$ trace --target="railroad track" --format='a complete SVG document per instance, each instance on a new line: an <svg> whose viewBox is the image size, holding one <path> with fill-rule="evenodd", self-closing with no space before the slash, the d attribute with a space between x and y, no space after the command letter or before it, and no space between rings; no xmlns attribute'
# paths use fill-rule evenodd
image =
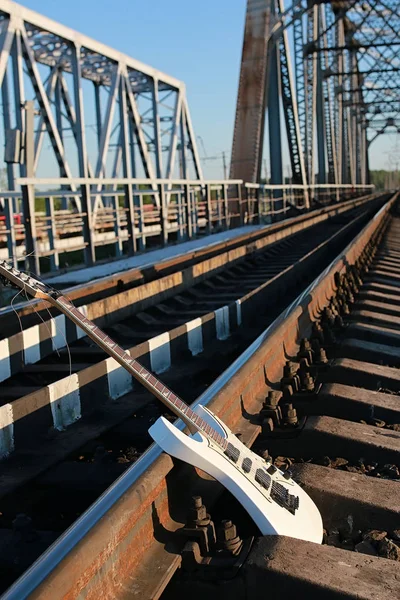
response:
<svg viewBox="0 0 400 600"><path fill-rule="evenodd" d="M335 561L336 551L349 553L351 533L361 530L360 539L353 542L378 548L378 543L395 544L393 536L395 507L389 493L396 493L381 485L398 485L388 477L395 472L397 455L398 436L395 419L397 413L391 396L392 410L381 415L379 401L373 403L375 414L371 417L371 401L365 405L361 426L372 432L371 418L379 419L380 443L371 446L370 451L377 465L359 463L360 457L369 460L366 453L357 455L365 431L356 440L344 442L345 436L340 428L355 432L355 423L348 425L344 417L350 417L356 422L359 414L349 398L343 400L346 391L339 375L344 370L352 382L357 366L348 366L340 357L341 348L348 348L348 352L364 351L382 360L383 345L374 349L354 333L353 314L361 319L370 307L371 298L366 299L367 307L347 316L344 299L350 304L360 282L351 283L341 282L339 298L323 316L321 330L314 325L311 351L303 341L301 355L297 356L299 337L310 337L311 321L319 319L319 311L327 302L340 282L335 272L344 269L345 260L340 259L326 271L325 277L282 317L274 321L281 308L280 290L287 290L289 280L293 284L285 299L288 303L312 280L316 264L322 269L354 235L368 219L362 210L351 224L326 232L324 244L321 238L318 251L307 251L306 239L297 240L288 266L280 253L280 271L265 284L266 277L272 274L260 268L264 282L250 291L241 303L241 320L247 327L225 328L220 338L214 336L196 356L190 356L199 338L189 336L186 328L186 348L175 348L169 333L170 363L166 360L165 353L137 352L136 356L160 372L169 368L161 377L182 396L191 401L201 394L201 401L212 400L212 408L236 431L240 430L244 441L250 444L255 441L260 451L268 450L283 467L293 463L300 479L320 506L327 530L327 542L339 546L347 542L347 550L322 546L322 553L328 562ZM213 507L212 517L217 520L235 517L247 549L253 558L245 564L235 583L237 594L246 577L265 577L265 583L278 580L284 567L285 539L259 539L250 551L250 536L257 533L229 496L221 493L220 487L186 466L180 465L172 469L172 460L166 456L157 457L157 449L146 450L149 442L147 427L162 412L138 387L134 392L114 402L113 413L108 411L106 428L94 415L68 429L55 440L53 433L39 447L31 446L30 465L20 464L30 445L16 450L4 465L7 472L2 488L8 491L2 501L3 552L0 557L3 575L8 578L7 583L22 571L93 501L118 475L123 474L89 512L84 514L57 543L57 552L54 548L17 586L9 597L23 597L24 586L32 586L32 577L39 576L46 580L31 597L50 598L56 584L61 596L67 593L76 598L83 588L87 594L100 598L99 584L106 597L114 597L118 585L111 573L116 572L120 581L134 572L135 577L119 592L122 596L137 593L144 598L159 598L163 589L181 561L182 537L168 533L185 523L191 495L200 492L208 505L221 498ZM346 261L351 264L370 238L375 245L389 220L388 205L366 227L352 249L346 250ZM111 390L114 371L98 369L99 363L91 367L96 385L77 379L78 387L100 390L99 383ZM390 228L384 242L388 249L380 250L380 277L387 278L393 262L393 235ZM361 522L365 525L373 516L377 527L391 523L392 530L380 540L363 540ZM372 499L361 518L360 498L345 494L351 478L357 475L360 486ZM187 575L175 576L164 597L178 597L187 591ZM280 559L267 566L256 563L263 575L251 575L251 569L260 553L264 556L264 545ZM252 318L256 309L263 328L271 322L268 340L257 338L243 356L238 355L261 331ZM184 551L183 571L192 571L198 553L193 544ZM220 580L233 575L239 558L225 560L226 575L218 574L218 556L214 575ZM82 537L91 519L98 520L108 503L108 535L105 521L99 521L88 536ZM56 562L71 545L74 534L82 538L75 551L55 568ZM373 506L373 486L379 485L387 501ZM297 542L299 554L309 558L315 546ZM366 477L369 467L381 469L380 476ZM174 352L186 359L181 367L172 360ZM198 588L211 594L214 584L201 583ZM380 381L384 390L389 390L389 376L382 375ZM391 586L392 564L383 568ZM340 319L335 313L339 310L344 313L346 327L342 329ZM381 390L378 394L381 404L387 402L388 393ZM197 574L190 576L202 579L205 567L199 566ZM343 403L349 413L335 405L338 395ZM349 456L338 456L337 447L345 448ZM230 281L223 277L222 286L225 295ZM295 575L288 579L288 585L299 585ZM233 528L225 524L225 537L231 536ZM292 357L293 364L286 365L284 375L282 369L288 357ZM269 388L276 392L263 404ZM324 349L333 363L324 364ZM22 411L28 404L27 398L17 406ZM101 565L102 577L91 577ZM376 375L372 374L370 384L375 391ZM338 345L335 335L349 341ZM364 286L357 299L369 294ZM39 475L44 468L57 463L55 467ZM311 577L312 573L303 559L303 567ZM395 345L396 335L385 334ZM381 565L382 559L377 556L371 561ZM332 511L333 498L338 498L337 507ZM168 541L170 551L166 553L163 545ZM395 217L389 227L399 226ZM378 446L381 460L375 460ZM358 330L369 333L367 328L360 326ZM330 476L333 490L327 489ZM392 354L386 349L385 361ZM324 450L325 438L331 440ZM115 331L110 328L109 333L116 338ZM125 412L129 401L129 419ZM150 576L157 564L156 576ZM359 563L363 563L363 558L356 554ZM338 477L343 477L339 484L334 484ZM266 301L273 295L275 303ZM308 367L304 361L309 359L312 365ZM315 455L315 446L322 450ZM202 323L203 341L206 336ZM390 259L385 258L385 252L391 255ZM238 276L243 280L243 269ZM21 511L25 516L15 517ZM342 532L346 526L347 538ZM238 284L234 289L237 298ZM108 556L113 566L107 564ZM353 272L349 280L357 276ZM177 329L183 325L174 323ZM193 346L187 346L191 338ZM318 245L313 237L313 246ZM302 262L292 265L301 258Z"/></svg>
<svg viewBox="0 0 400 600"><path fill-rule="evenodd" d="M267 236L262 232L239 241L234 240L230 245L222 244L206 252L202 251L188 257L181 257L158 266L122 274L72 290L69 296L79 306L83 305L89 317L108 331L123 345L130 348L171 329L222 308L216 315L217 327L222 329L227 326L226 306L272 280L299 261L304 260L314 247L329 242L349 219L359 223L369 212L374 210L374 202L355 204L354 210L332 217L328 221L317 219L314 227L311 219L311 228L303 229L302 219L292 227L278 227ZM4 338L8 338L9 365L0 371L4 397L11 400L21 396L24 388L26 393L53 382L69 367L69 353L63 352L64 362L59 355L59 350L69 343L74 370L80 370L105 357L104 353L91 345L88 349L87 338L81 341L81 333L62 316L56 316L52 325L40 322L39 318L48 321L49 313L42 308L43 304L37 303L34 313L32 303L18 310L18 320L11 307L0 315L0 322Z"/></svg>

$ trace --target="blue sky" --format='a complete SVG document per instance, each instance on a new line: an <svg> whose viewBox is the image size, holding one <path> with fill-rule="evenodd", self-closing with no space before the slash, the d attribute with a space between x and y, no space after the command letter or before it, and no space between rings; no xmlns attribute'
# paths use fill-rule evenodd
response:
<svg viewBox="0 0 400 600"><path fill-rule="evenodd" d="M21 0L22 4L138 59L185 82L195 133L203 139L208 156L220 155L223 150L230 154L231 147L245 14L246 0L204 0L198 2L191 0L89 0ZM393 146L396 137L392 135L379 137L371 148L371 168L385 168L389 156L385 152ZM222 178L222 160L202 164L207 178ZM199 143L199 154L204 156L203 148Z"/></svg>

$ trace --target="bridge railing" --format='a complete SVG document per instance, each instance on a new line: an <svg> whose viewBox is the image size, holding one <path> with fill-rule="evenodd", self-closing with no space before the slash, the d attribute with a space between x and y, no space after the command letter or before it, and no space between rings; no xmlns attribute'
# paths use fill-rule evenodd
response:
<svg viewBox="0 0 400 600"><path fill-rule="evenodd" d="M375 185L323 184L306 186L297 184L276 185L245 183L244 186L248 209L248 217L245 222L267 224L285 218L290 211L300 212L328 205L340 201L344 201L370 193L374 190Z"/></svg>
<svg viewBox="0 0 400 600"><path fill-rule="evenodd" d="M305 198L310 198L312 207L326 204L371 192L372 186L309 186L305 191L304 186L290 185L281 186L245 184L240 180L192 181L185 180L111 179L48 179L44 180L21 178L20 182L32 195L35 208L28 219L24 219L22 194L18 192L0 192L0 198L4 208L0 215L0 257L9 259L14 264L24 259L29 251L32 255L27 266L37 273L51 271L78 264L110 259L156 247L222 231L248 224L267 224L284 218L290 212L307 210ZM81 203L82 209L77 211L75 199L78 191L64 188L72 184L85 190L87 201ZM57 190L39 191L39 186L58 186ZM103 200L99 207L98 197Z"/></svg>

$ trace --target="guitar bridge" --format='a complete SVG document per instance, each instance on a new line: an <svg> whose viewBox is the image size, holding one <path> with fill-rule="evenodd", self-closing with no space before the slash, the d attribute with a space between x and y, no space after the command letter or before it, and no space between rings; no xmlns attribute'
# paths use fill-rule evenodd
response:
<svg viewBox="0 0 400 600"><path fill-rule="evenodd" d="M292 514L294 515L299 506L299 497L291 494L289 492L286 488L277 482L273 481L271 491L271 497L277 504L286 509Z"/></svg>

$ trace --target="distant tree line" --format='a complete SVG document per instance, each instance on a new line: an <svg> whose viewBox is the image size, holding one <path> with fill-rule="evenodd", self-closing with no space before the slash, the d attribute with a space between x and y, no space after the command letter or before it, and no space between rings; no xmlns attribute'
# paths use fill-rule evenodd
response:
<svg viewBox="0 0 400 600"><path fill-rule="evenodd" d="M377 190L389 189L396 188L400 187L400 171L374 170L370 171L371 180L371 184L375 185Z"/></svg>

